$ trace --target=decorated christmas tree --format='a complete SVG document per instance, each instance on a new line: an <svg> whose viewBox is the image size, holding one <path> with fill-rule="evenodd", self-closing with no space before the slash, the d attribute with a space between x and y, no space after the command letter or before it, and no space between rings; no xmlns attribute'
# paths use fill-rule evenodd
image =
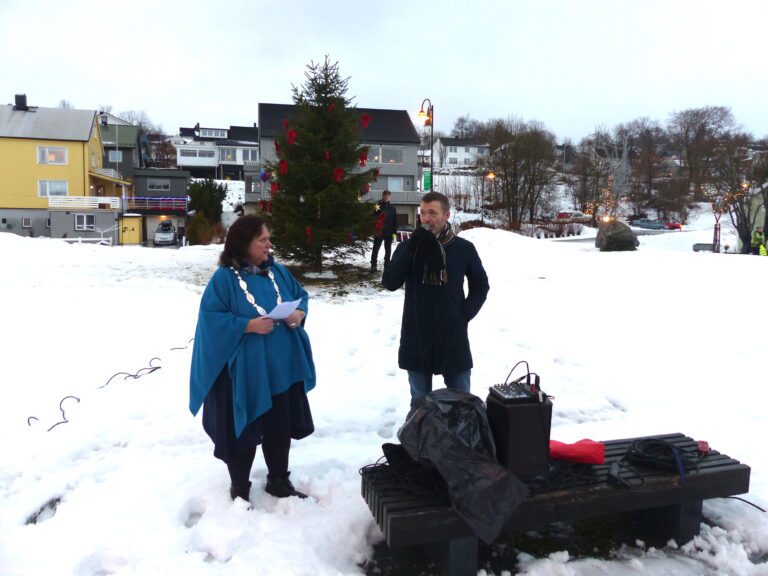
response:
<svg viewBox="0 0 768 576"><path fill-rule="evenodd" d="M306 80L301 87L293 86L293 99L298 111L291 121L286 120L275 142L278 161L266 167L272 177L272 233L281 256L312 264L314 271L322 271L324 259L337 262L353 254L364 254L373 223L372 206L360 200L378 171L365 168L368 148L360 145L360 132L372 119L366 114L361 114L346 96L348 79L341 78L337 63L330 64L327 56L322 64L309 63L305 74Z"/></svg>

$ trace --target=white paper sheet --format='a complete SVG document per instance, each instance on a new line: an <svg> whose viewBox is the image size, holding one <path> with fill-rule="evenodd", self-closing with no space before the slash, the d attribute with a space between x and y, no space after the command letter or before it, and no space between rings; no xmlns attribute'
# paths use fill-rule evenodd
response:
<svg viewBox="0 0 768 576"><path fill-rule="evenodd" d="M276 320L282 320L286 319L289 315L295 311L300 303L301 299L289 302L284 302L278 305L264 317L269 318Z"/></svg>

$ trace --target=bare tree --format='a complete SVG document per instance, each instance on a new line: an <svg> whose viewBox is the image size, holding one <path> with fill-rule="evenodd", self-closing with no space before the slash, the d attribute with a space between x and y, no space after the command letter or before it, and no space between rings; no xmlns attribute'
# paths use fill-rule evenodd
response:
<svg viewBox="0 0 768 576"><path fill-rule="evenodd" d="M753 136L744 132L722 135L712 158L712 181L707 190L713 207L726 207L732 223L742 244L742 253L749 253L752 232L762 204L762 195L768 185L765 164L751 156L748 151Z"/></svg>
<svg viewBox="0 0 768 576"><path fill-rule="evenodd" d="M58 108L63 109L73 109L73 106L71 102L65 99L61 99L58 104Z"/></svg>
<svg viewBox="0 0 768 576"><path fill-rule="evenodd" d="M672 113L668 125L668 130L673 144L680 153L682 164L687 181L688 189L693 195L694 201L700 201L704 199L703 189L708 180L711 173L712 158L720 137L734 130L736 126L734 118L729 108L721 106L709 106L700 108L690 109Z"/></svg>
<svg viewBox="0 0 768 576"><path fill-rule="evenodd" d="M482 122L470 118L469 114L456 118L452 131L451 136L457 138L475 138L480 130L482 129Z"/></svg>

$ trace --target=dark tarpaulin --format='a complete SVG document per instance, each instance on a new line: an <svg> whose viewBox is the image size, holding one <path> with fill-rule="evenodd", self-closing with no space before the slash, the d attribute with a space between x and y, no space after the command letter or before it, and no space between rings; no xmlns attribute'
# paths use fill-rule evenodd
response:
<svg viewBox="0 0 768 576"><path fill-rule="evenodd" d="M494 443L483 400L471 394L449 389L440 389L416 399L404 425L398 430L398 438L409 455L420 464L434 467L445 481L454 511L464 519L476 535L486 543L490 543L497 538L507 520L527 495L528 489L517 477L497 462Z"/></svg>

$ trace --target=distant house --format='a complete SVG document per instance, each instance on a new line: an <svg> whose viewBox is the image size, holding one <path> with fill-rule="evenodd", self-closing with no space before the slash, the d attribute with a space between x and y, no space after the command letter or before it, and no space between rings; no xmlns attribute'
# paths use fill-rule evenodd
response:
<svg viewBox="0 0 768 576"><path fill-rule="evenodd" d="M377 168L381 171L377 181L372 183L370 192L363 196L364 201L374 202L379 200L384 190L392 192L392 205L396 208L400 224L415 224L421 193L418 185L421 175L417 157L420 139L407 111L402 110L358 108L358 113L370 115L371 120L366 128L361 128L361 143L369 147L366 169ZM261 153L261 164L278 161L274 144L277 135L285 131L284 122L295 117L298 108L294 105L263 103L258 106L259 146ZM255 211L259 202L271 199L269 185L256 180L252 193L246 193L245 206L246 211Z"/></svg>
<svg viewBox="0 0 768 576"><path fill-rule="evenodd" d="M126 195L129 185L115 170L103 167L104 153L101 132L96 110L48 108L28 105L26 95L16 95L15 103L0 107L0 230L27 236L71 237L118 239L119 220L122 212L122 196Z"/></svg>
<svg viewBox="0 0 768 576"><path fill-rule="evenodd" d="M125 198L125 207L126 211L140 216L141 239L148 244L152 241L155 232L159 223L164 220L170 220L177 231L179 237L186 236L186 222L188 202L188 188L190 177L190 172L176 169L147 168L134 170L133 196Z"/></svg>
<svg viewBox="0 0 768 576"><path fill-rule="evenodd" d="M477 166L479 158L488 157L490 145L486 143L474 139L464 138L438 137L434 143L432 153L434 156L433 164L435 169L440 168L450 168L473 167Z"/></svg>
<svg viewBox="0 0 768 576"><path fill-rule="evenodd" d="M176 145L177 155L176 163L178 167L189 171L193 177L244 180L247 163L257 163L259 159L259 129L255 123L253 127L239 126L231 126L227 129L223 128L204 128L198 124L193 128L180 128L180 136L187 141Z"/></svg>
<svg viewBox="0 0 768 576"><path fill-rule="evenodd" d="M102 135L104 152L103 157L103 167L114 170L126 180L131 180L134 168L141 167L141 149L139 139L139 127L108 113L102 112L98 115Z"/></svg>

